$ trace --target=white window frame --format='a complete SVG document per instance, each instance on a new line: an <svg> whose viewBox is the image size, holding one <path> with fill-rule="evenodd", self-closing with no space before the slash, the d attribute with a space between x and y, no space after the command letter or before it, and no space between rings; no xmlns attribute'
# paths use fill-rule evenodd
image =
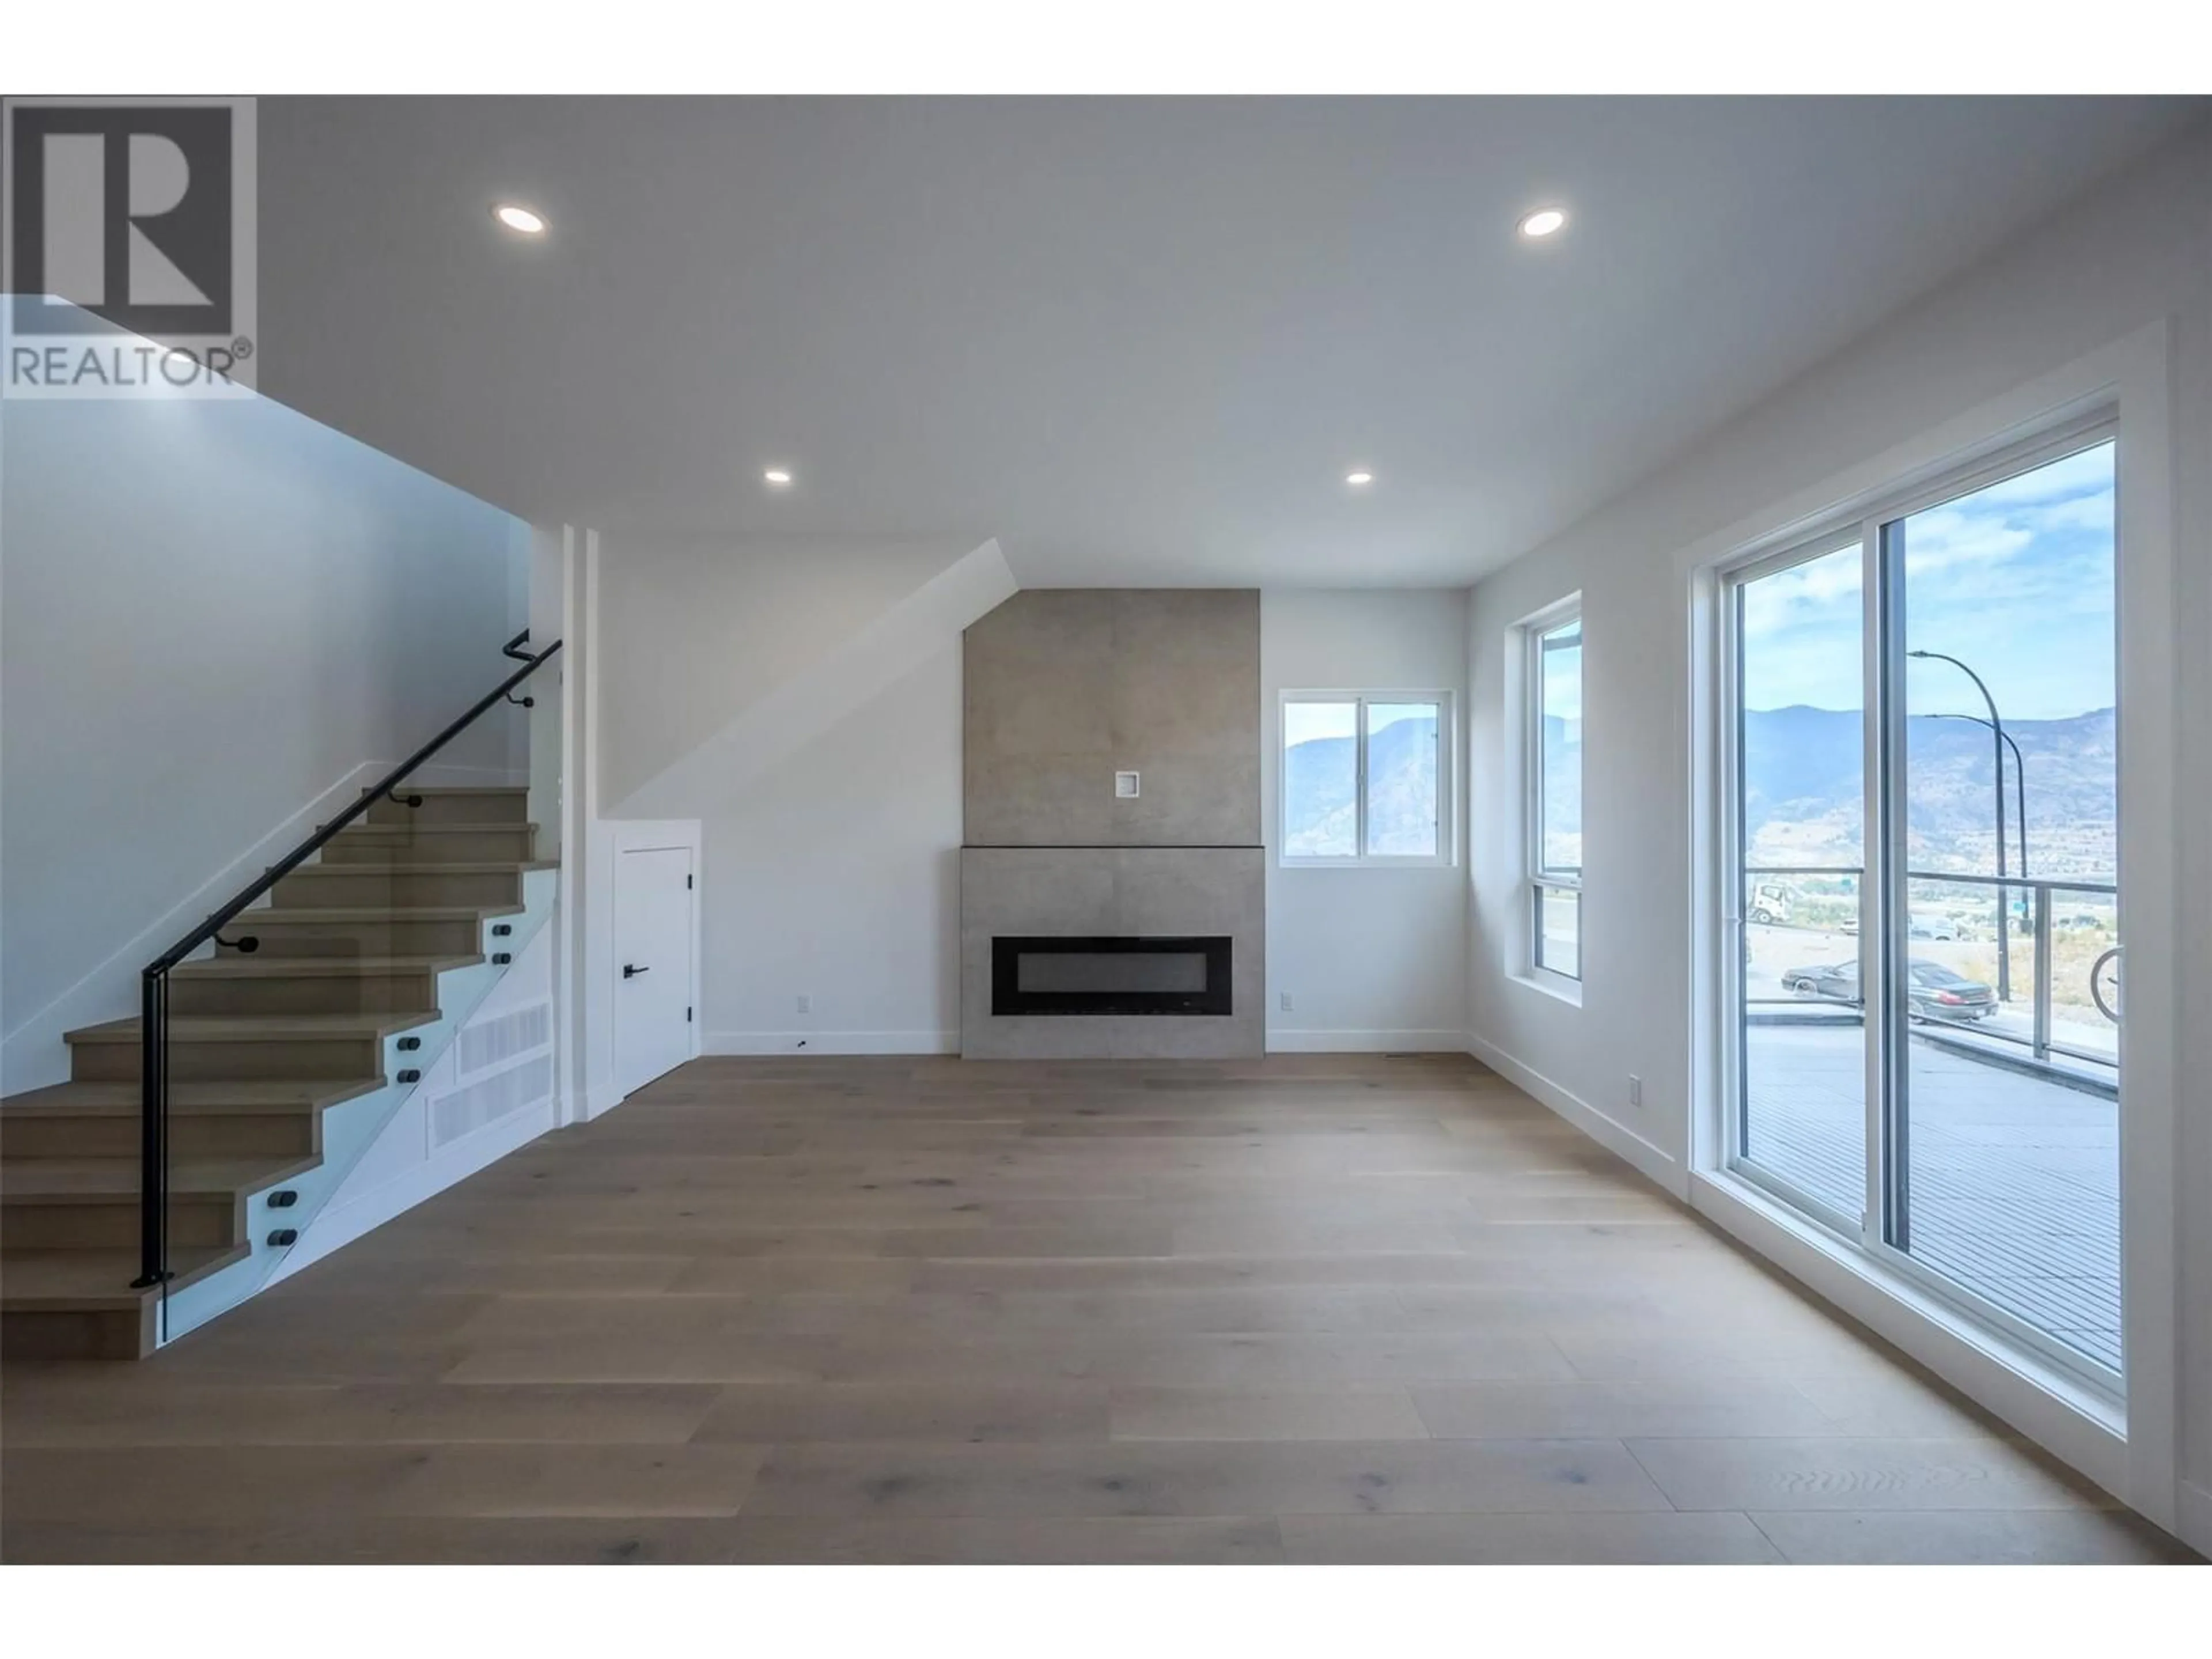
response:
<svg viewBox="0 0 2212 1659"><path fill-rule="evenodd" d="M1520 964L1522 976L1537 985L1579 1002L1587 961L1587 905L1582 876L1563 877L1547 872L1543 866L1543 705L1542 637L1583 617L1583 599L1579 590L1516 624L1521 638L1522 763L1520 786L1522 799L1522 868L1520 883L1522 915ZM1577 974L1570 975L1540 963L1538 935L1541 921L1540 896L1547 891L1575 893L1577 913ZM1587 628L1583 642L1587 664Z"/></svg>
<svg viewBox="0 0 2212 1659"><path fill-rule="evenodd" d="M1743 1140L1743 1073L1736 1026L1747 992L1741 963L1742 902L1747 876L1743 858L1740 685L1736 678L1743 641L1738 628L1736 593L1739 586L1853 548L1865 562L1867 527L1858 514L1822 524L1818 532L1781 547L1713 568L1716 652L1713 698L1719 713L1717 844L1722 871L1720 923L1725 944L1720 964L1723 1028L1719 1061L1723 1103L1721 1129L1722 1165L1729 1174L1753 1184L1839 1237L1859 1237L1863 1220L1774 1174L1747 1156ZM1863 854L1856 875L1861 908L1858 965L1863 985L1872 981L1869 954L1877 942L1868 913L1879 884L1881 850L1870 823L1863 836ZM1863 1032L1869 1054L1877 1053L1889 1040L1883 1000L1873 997L1863 1009ZM1863 616L1862 669L1867 641L1875 636L1876 617ZM1870 783L1863 789L1870 817L1876 791ZM1878 1133L1878 1112L1869 1112L1868 1135ZM1870 754L1862 776L1872 780L1877 774Z"/></svg>
<svg viewBox="0 0 2212 1659"><path fill-rule="evenodd" d="M1905 791L1901 684L1881 659L1896 619L1885 612L1899 600L1880 576L1884 526L2121 436L2116 412L2103 407L1877 495L1785 552L1729 562L1716 568L1721 604L1716 634L1722 645L1713 702L1723 718L1720 776L1723 924L1730 942L1723 955L1721 1009L1724 1023L1739 1019L1744 990L1735 941L1745 878L1740 836L1740 766L1731 729L1738 710L1732 676L1740 647L1729 602L1736 585L1857 543L1863 571L1864 683L1869 707L1865 765L1865 859L1861 881L1860 963L1863 984L1885 984L1889 996L1865 1000L1865 1191L1861 1215L1848 1215L1750 1161L1742 1145L1742 1079L1729 1030L1722 1058L1723 1116L1719 1144L1727 1171L1761 1188L1867 1257L2092 1391L2117 1403L2124 1399L2124 1378L1955 1279L1938 1273L1887 1241L1891 1170L1885 1116L1907 1036L1898 980L1903 957L1877 974L1875 957L1895 946L1893 919L1910 909L1901 826L1882 822L1881 800Z"/></svg>
<svg viewBox="0 0 2212 1659"><path fill-rule="evenodd" d="M2179 1265L2172 1224L2179 1198L2172 1150L2179 1115L2180 939L2170 898L2179 884L2171 768L2126 758L2173 754L2182 729L2176 665L2181 656L2168 324L2147 325L1772 503L1754 520L1742 520L1678 550L1674 562L1692 608L1690 690L1696 800L1692 847L1693 999L1692 1154L1675 1182L1694 1209L1853 1314L1938 1376L2162 1526L2192 1519L2176 1481L2179 1362L2172 1312ZM2128 939L2131 994L2120 1040L2125 1103L2120 1115L2124 1403L1987 1319L1975 1317L1850 1231L1838 1235L1730 1169L1726 1042L1724 768L1720 676L1726 665L1717 604L1722 572L1807 537L1808 528L1893 520L1927 492L1946 498L1978 467L2116 410L2118 432L2122 935Z"/></svg>
<svg viewBox="0 0 2212 1659"><path fill-rule="evenodd" d="M1434 868L1453 866L1456 862L1454 757L1456 747L1454 697L1449 690L1429 688L1370 690L1285 690L1279 695L1276 734L1278 865L1283 868ZM1437 851L1431 854L1371 854L1365 852L1368 811L1367 708L1370 704L1435 702L1438 708L1437 742ZM1291 854L1287 849L1289 832L1287 713L1291 706L1302 703L1355 704L1355 854L1345 855Z"/></svg>

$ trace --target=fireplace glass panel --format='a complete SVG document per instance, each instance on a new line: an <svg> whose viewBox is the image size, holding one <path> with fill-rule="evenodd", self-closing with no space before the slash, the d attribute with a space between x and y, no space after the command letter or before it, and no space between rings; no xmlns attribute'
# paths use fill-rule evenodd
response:
<svg viewBox="0 0 2212 1659"><path fill-rule="evenodd" d="M1231 1012L1231 939L1225 936L1177 939L1000 937L993 939L993 1012L994 1015L1228 1015Z"/></svg>
<svg viewBox="0 0 2212 1659"><path fill-rule="evenodd" d="M1206 961L1203 952L1024 952L1018 956L1018 983L1024 993L1203 993L1206 984Z"/></svg>

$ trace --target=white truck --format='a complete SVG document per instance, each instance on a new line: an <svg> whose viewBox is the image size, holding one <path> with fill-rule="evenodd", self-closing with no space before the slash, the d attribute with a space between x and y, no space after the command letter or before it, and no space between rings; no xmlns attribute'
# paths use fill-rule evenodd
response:
<svg viewBox="0 0 2212 1659"><path fill-rule="evenodd" d="M1762 924L1784 923L1789 921L1792 908L1792 896L1789 888L1779 883L1762 883L1754 886L1750 896L1749 918L1753 922Z"/></svg>

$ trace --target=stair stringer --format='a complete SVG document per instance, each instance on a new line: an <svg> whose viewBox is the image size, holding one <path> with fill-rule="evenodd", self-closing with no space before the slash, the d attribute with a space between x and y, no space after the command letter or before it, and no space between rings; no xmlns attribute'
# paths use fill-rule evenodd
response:
<svg viewBox="0 0 2212 1659"><path fill-rule="evenodd" d="M283 1273L286 1261L309 1236L315 1219L392 1119L423 1085L392 1081L380 1090L322 1109L319 1135L319 1164L246 1196L247 1257L166 1296L156 1323L158 1345L173 1341L250 1298ZM523 911L481 922L479 946L484 963L441 971L437 977L440 1019L383 1038L383 1071L388 1079L405 1068L426 1078L510 966L489 960L496 952L518 960L552 915L557 892L559 871L549 868L523 872ZM277 1229L290 1229L297 1235L292 1244L278 1246L267 1242ZM277 1190L297 1194L296 1201L280 1210L268 1201ZM420 1039L420 1048L402 1051L398 1044L407 1038Z"/></svg>

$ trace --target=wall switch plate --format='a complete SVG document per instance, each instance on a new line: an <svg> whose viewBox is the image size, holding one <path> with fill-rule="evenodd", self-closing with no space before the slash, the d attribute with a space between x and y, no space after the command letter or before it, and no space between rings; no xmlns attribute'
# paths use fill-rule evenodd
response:
<svg viewBox="0 0 2212 1659"><path fill-rule="evenodd" d="M1140 798L1140 775L1135 771L1117 771L1115 775L1115 794L1116 799L1131 799Z"/></svg>
<svg viewBox="0 0 2212 1659"><path fill-rule="evenodd" d="M1279 1005L1280 1012L1289 1012L1293 1011L1293 1000L1291 993L1284 992L1279 994Z"/></svg>
<svg viewBox="0 0 2212 1659"><path fill-rule="evenodd" d="M804 1015L811 1012L811 995L800 994L796 999L796 1012Z"/></svg>
<svg viewBox="0 0 2212 1659"><path fill-rule="evenodd" d="M1641 1096L1641 1078L1632 1073L1628 1079L1628 1102L1632 1107L1640 1107L1642 1103Z"/></svg>

